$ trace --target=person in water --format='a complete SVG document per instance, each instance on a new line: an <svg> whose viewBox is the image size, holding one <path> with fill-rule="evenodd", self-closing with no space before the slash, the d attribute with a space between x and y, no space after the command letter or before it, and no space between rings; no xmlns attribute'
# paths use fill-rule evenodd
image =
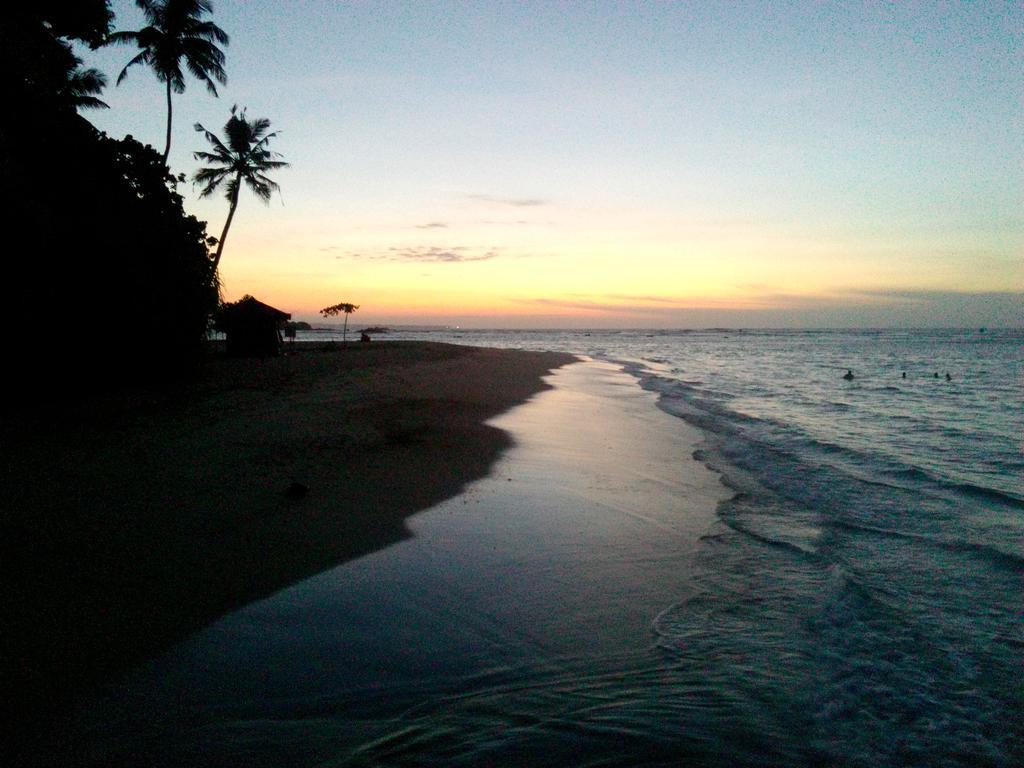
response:
<svg viewBox="0 0 1024 768"><path fill-rule="evenodd" d="M945 375L945 378L947 382L952 380L952 379L951 375L947 372Z"/></svg>
<svg viewBox="0 0 1024 768"><path fill-rule="evenodd" d="M852 372L849 368L847 372L842 378L848 381L850 381L854 379L855 378Z"/></svg>

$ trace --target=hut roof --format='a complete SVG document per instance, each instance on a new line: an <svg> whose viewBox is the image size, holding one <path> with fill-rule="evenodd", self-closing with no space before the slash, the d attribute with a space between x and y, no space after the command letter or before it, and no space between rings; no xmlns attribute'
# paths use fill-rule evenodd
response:
<svg viewBox="0 0 1024 768"><path fill-rule="evenodd" d="M291 314L275 308L247 295L239 301L223 305L219 314L222 319L234 320L243 319L263 319L277 321L285 321L291 319Z"/></svg>
<svg viewBox="0 0 1024 768"><path fill-rule="evenodd" d="M290 314L259 301L251 296L247 295L238 301L222 305L216 316L215 327L219 330L227 331L233 326L269 323L281 323L290 319Z"/></svg>

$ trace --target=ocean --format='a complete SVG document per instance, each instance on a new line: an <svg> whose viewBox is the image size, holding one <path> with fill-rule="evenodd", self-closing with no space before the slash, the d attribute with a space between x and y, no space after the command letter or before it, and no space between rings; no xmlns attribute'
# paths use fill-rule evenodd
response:
<svg viewBox="0 0 1024 768"><path fill-rule="evenodd" d="M901 331L403 331L392 336L475 345L569 351L632 376L651 397L641 403L700 431L692 455L720 477L726 490L677 584L669 545L654 533L649 547L662 553L627 572L648 574L653 597L635 652L562 658L555 677L513 659L498 666L493 658L454 688L434 691L423 681L391 688L392 663L353 677L367 696L288 699L289 722L321 723L312 764L448 764L585 765L1017 766L1024 759L1024 330ZM300 605L317 617L330 614L319 601L346 601L337 615L357 616L403 574L439 559L421 543L317 577L275 609L259 609L169 662L159 672L168 687L168 664L189 680L219 664L208 660L210 645L237 648L240 629L268 620L283 633ZM259 743L259 725L281 717L258 708L203 728L249 723L231 739ZM365 619L375 646L388 647L405 630L380 616ZM459 667L461 638L433 646L438 668ZM477 575L501 569L486 555L462 568ZM425 524L441 542L451 534L451 520ZM455 626L483 633L481 620L454 617ZM433 709L416 702L443 696L448 706ZM291 753L260 747L269 763ZM541 637L542 619L521 620ZM314 665L331 668L320 644ZM690 461L690 456L666 456L663 462ZM561 574L559 584L588 576ZM280 640L294 656L295 640ZM652 523L671 531L671 519Z"/></svg>
<svg viewBox="0 0 1024 768"><path fill-rule="evenodd" d="M841 746L850 764L1009 765L1024 763L1024 331L975 329L916 331L435 331L421 336L477 345L563 350L621 363L659 398L660 408L699 427L707 437L698 457L720 473L735 495L718 509L724 531L705 545L702 592L659 618L657 629L665 651L701 655L723 690L735 690L738 723L761 723L758 708L773 701L805 721L800 731ZM749 738L783 738L769 731ZM829 765L839 757L823 747Z"/></svg>

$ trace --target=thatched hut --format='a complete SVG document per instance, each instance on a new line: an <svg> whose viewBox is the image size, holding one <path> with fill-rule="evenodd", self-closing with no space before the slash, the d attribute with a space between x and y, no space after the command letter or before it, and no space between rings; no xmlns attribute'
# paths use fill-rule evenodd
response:
<svg viewBox="0 0 1024 768"><path fill-rule="evenodd" d="M281 330L291 315L247 295L236 302L223 304L218 311L215 321L215 329L226 334L227 355L239 357L255 357L274 356L280 354L282 343Z"/></svg>

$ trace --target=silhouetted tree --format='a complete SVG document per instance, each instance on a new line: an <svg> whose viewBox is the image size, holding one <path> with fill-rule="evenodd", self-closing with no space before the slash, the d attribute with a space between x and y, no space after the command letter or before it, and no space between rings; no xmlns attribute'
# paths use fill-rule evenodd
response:
<svg viewBox="0 0 1024 768"><path fill-rule="evenodd" d="M81 120L49 135L48 155L17 168L21 228L32 232L33 248L20 262L19 296L13 301L19 317L31 324L33 334L59 344L60 356L51 360L76 372L76 382L85 386L165 378L186 373L200 358L208 321L217 303L217 289L205 224L184 211L182 198L175 188L182 180L169 174L158 152L128 137L117 141L103 135ZM53 351L40 346L41 360L25 373L41 373ZM59 185L52 182L59 168L75 168ZM92 322L68 321L84 313Z"/></svg>
<svg viewBox="0 0 1024 768"><path fill-rule="evenodd" d="M12 383L29 393L43 395L47 388L64 393L71 374L77 389L143 380L162 380L190 369L201 355L209 316L216 305L217 293L205 224L186 214L177 187L185 178L171 176L159 153L129 138L113 140L98 132L76 109L89 105L103 78L80 68L69 39L100 45L112 20L105 0L48 0L18 5L0 27L0 97L13 118L0 123L0 223L9 237L31 242L31 248L10 249L4 268L8 312L45 343L26 344L19 352L19 372Z"/></svg>
<svg viewBox="0 0 1024 768"><path fill-rule="evenodd" d="M213 152L198 151L194 153L195 158L210 164L195 173L194 182L203 185L201 196L208 197L223 184L230 208L213 260L214 270L218 268L226 239L238 202L242 182L260 199L268 203L273 191L279 189L278 184L266 176L266 172L286 167L287 163L277 159L280 155L269 150L269 141L276 136L276 132L269 132L270 121L264 117L248 121L244 107L239 113L236 106L231 107L231 116L224 127L225 140L221 139L198 123L194 126L196 131L201 132L212 146Z"/></svg>
<svg viewBox="0 0 1024 768"><path fill-rule="evenodd" d="M70 73L62 94L74 107L81 109L109 108L108 104L99 99L97 95L103 90L107 83L105 75L95 68L83 69L77 67Z"/></svg>
<svg viewBox="0 0 1024 768"><path fill-rule="evenodd" d="M342 302L338 304L327 307L320 310L320 314L325 317L336 316L342 312L345 316L343 332L343 342L347 344L347 324L349 315L355 312L360 307L351 303Z"/></svg>
<svg viewBox="0 0 1024 768"><path fill-rule="evenodd" d="M68 83L81 61L74 56L69 40L77 40L94 47L101 44L109 31L112 16L107 0L46 0L46 2L25 2L13 4L3 10L3 20L0 24L0 102L14 119L3 122L12 123L27 119L31 122L37 117L49 121L53 115L43 117L41 113L64 110L71 106L67 101ZM0 127L0 142L6 135Z"/></svg>
<svg viewBox="0 0 1024 768"><path fill-rule="evenodd" d="M218 298L204 223L185 213L177 187L185 178L170 176L158 152L127 137L118 141L102 135L77 110L99 81L80 78L71 40L98 46L109 29L111 15L106 0L36 0L5 6L0 27L0 100L9 118L0 121L0 227L6 237L3 264L4 302L10 321L0 419L6 428L8 410L60 414L52 399L76 399L82 392L117 389L127 383L162 384L194 367L203 352L207 322ZM26 497L27 524L39 528L28 536L43 547L25 554L15 544L3 563L20 576L6 581L9 599L5 601L5 631L0 634L0 690L19 691L17 711L9 715L0 754L0 765L33 764L46 752L46 734L53 734L52 716L85 688L111 675L111 659L98 663L96 627L67 632L67 608L77 597L50 585L73 584L74 577L42 583L35 574L41 564L60 570L58 551L49 549L52 530L72 530L83 521ZM26 399L45 401L46 408L26 404ZM53 429L63 429L65 423L54 415ZM36 756L18 759L26 751Z"/></svg>
<svg viewBox="0 0 1024 768"><path fill-rule="evenodd" d="M141 30L115 32L109 35L108 43L137 45L140 51L122 70L116 81L118 85L123 81L130 67L136 64L144 64L152 68L159 80L165 83L167 108L166 142L162 160L166 163L171 144L172 112L172 91L179 94L185 92L185 78L182 68L183 64L194 77L205 82L212 95L218 96L214 80L225 85L227 78L224 68L224 54L217 44L227 45L230 37L213 22L202 20L203 16L212 12L212 4L206 0L135 0L136 5L143 11L149 24Z"/></svg>

